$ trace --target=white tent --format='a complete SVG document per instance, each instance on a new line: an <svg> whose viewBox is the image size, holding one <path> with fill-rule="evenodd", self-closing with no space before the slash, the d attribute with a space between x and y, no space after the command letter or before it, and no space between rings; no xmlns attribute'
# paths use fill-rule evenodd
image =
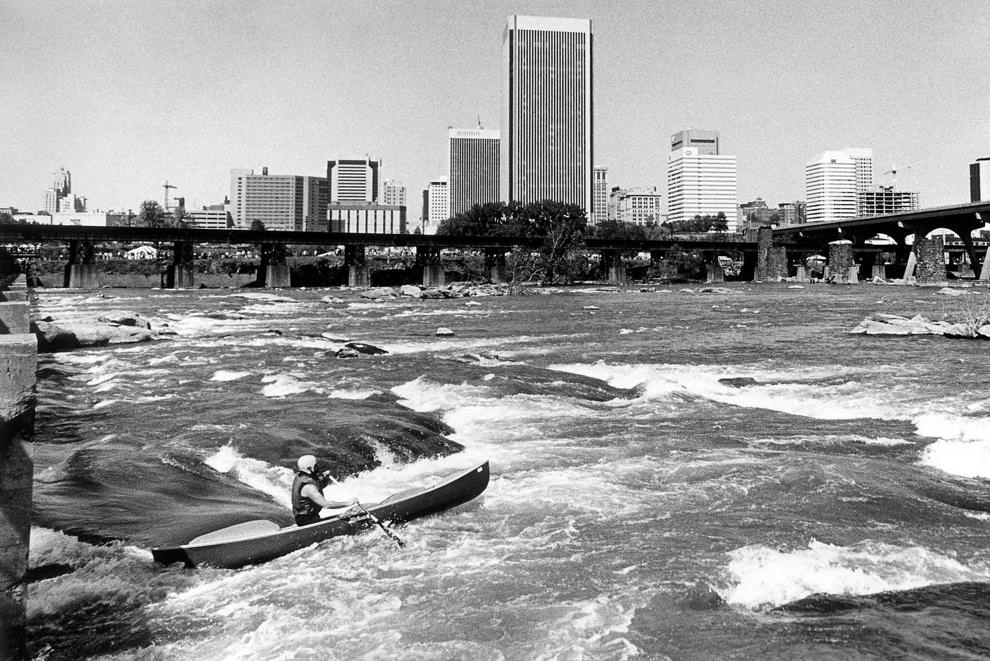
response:
<svg viewBox="0 0 990 661"><path fill-rule="evenodd" d="M130 250L125 253L125 258L129 260L156 259L158 255L157 249L151 246L140 246Z"/></svg>

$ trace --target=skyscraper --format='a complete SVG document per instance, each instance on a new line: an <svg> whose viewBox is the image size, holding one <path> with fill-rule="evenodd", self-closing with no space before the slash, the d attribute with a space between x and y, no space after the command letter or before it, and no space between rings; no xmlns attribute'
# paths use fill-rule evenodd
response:
<svg viewBox="0 0 990 661"><path fill-rule="evenodd" d="M722 212L726 219L729 231L735 231L737 216L737 188L736 157L720 153L717 132L691 129L674 134L671 141L672 148L676 146L668 156L667 174L668 190L668 222L682 222L690 220L697 216L716 216ZM686 146L692 134L698 139L711 140L698 146Z"/></svg>
<svg viewBox="0 0 990 661"><path fill-rule="evenodd" d="M327 162L327 178L331 184L331 200L345 202L378 202L379 190L379 171L381 162L367 158L363 159L349 159L331 160Z"/></svg>
<svg viewBox="0 0 990 661"><path fill-rule="evenodd" d="M500 172L500 133L496 130L474 129L449 129L449 178L448 183L449 217L470 209L475 203L499 202L500 190L499 180Z"/></svg>
<svg viewBox="0 0 990 661"><path fill-rule="evenodd" d="M807 222L831 222L855 217L858 212L858 201L857 162L844 150L842 151L826 151L805 166L806 201L807 207Z"/></svg>
<svg viewBox="0 0 990 661"><path fill-rule="evenodd" d="M430 234L435 234L437 228L441 222L449 217L449 199L448 182L446 177L439 177L430 181L428 187L428 216L425 224L426 226L425 233Z"/></svg>
<svg viewBox="0 0 990 661"><path fill-rule="evenodd" d="M688 129L677 132L671 136L671 152L686 148L696 148L699 155L717 155L720 153L719 144L719 135L717 131L700 129Z"/></svg>
<svg viewBox="0 0 990 661"><path fill-rule="evenodd" d="M591 20L585 19L537 17L514 15L508 18L503 40L504 93L501 161L503 200L525 202L548 200L577 204L588 212L592 211L592 43Z"/></svg>
<svg viewBox="0 0 990 661"><path fill-rule="evenodd" d="M975 202L980 201L990 201L990 158L978 158L976 161L970 164L970 179L971 201Z"/></svg>
<svg viewBox="0 0 990 661"><path fill-rule="evenodd" d="M593 168L593 199L592 212L590 220L595 224L600 224L608 220L609 195L610 195L607 176L608 171L607 167L597 166Z"/></svg>

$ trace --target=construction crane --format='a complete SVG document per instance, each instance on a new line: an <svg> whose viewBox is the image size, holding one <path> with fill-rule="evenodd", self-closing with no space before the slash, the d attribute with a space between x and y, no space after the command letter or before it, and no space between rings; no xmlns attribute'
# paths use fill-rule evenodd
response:
<svg viewBox="0 0 990 661"><path fill-rule="evenodd" d="M899 170L905 170L910 171L911 168L921 165L921 162L916 162L899 168L894 164L891 165L891 169L883 172L882 175L891 175L891 185L896 188L897 182L897 174Z"/></svg>
<svg viewBox="0 0 990 661"><path fill-rule="evenodd" d="M169 209L169 189L177 189L177 186L169 184L168 180L162 185L165 190L164 197L164 208L167 212Z"/></svg>

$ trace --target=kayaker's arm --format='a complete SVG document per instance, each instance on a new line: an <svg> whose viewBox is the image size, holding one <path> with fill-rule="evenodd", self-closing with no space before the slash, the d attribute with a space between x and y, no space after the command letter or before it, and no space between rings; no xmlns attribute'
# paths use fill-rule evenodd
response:
<svg viewBox="0 0 990 661"><path fill-rule="evenodd" d="M322 508L338 509L355 505L357 501L353 500L348 502L340 501L333 501L326 499L317 487L311 484L306 484L301 490L301 495L311 500Z"/></svg>

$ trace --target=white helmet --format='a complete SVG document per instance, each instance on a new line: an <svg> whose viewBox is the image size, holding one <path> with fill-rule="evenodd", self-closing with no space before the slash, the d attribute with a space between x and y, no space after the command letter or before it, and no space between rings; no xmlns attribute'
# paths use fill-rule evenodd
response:
<svg viewBox="0 0 990 661"><path fill-rule="evenodd" d="M316 457L312 455L302 455L297 462L297 467L300 472L309 474L315 471L317 462Z"/></svg>

